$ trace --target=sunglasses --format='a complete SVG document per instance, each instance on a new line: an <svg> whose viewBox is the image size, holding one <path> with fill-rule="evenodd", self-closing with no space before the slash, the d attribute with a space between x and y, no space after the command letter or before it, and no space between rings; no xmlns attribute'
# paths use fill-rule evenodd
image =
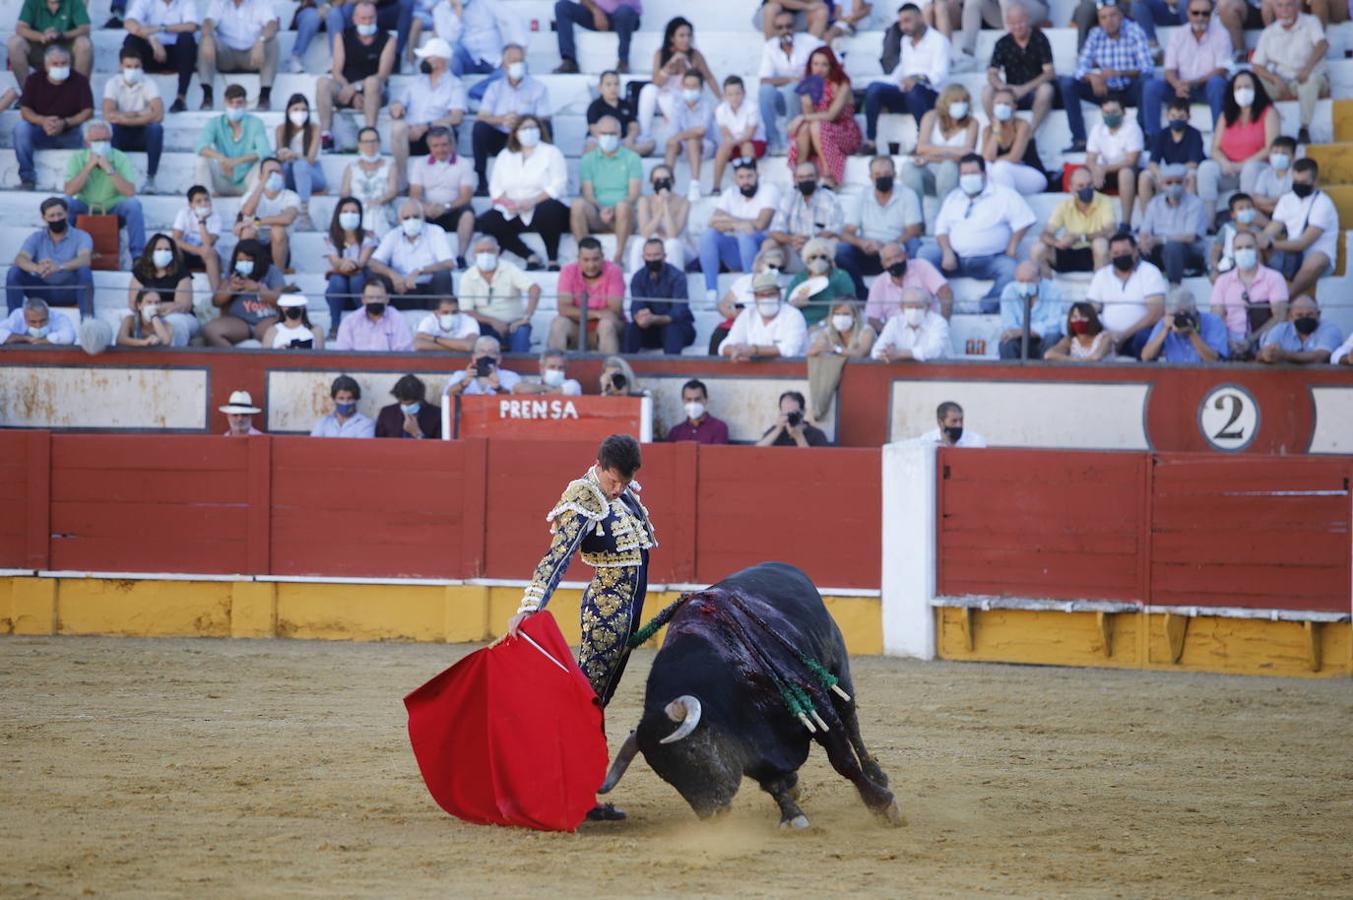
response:
<svg viewBox="0 0 1353 900"><path fill-rule="evenodd" d="M1211 17L1211 12L1208 10L1190 10L1189 13L1190 17L1195 18L1201 18L1205 19Z"/></svg>

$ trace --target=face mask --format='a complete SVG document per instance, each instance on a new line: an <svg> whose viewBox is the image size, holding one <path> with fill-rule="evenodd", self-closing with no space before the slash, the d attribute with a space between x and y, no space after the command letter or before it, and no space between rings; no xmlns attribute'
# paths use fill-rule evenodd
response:
<svg viewBox="0 0 1353 900"><path fill-rule="evenodd" d="M421 402L415 402L408 404L399 404L400 409L403 414L411 416L415 415L421 410Z"/></svg>
<svg viewBox="0 0 1353 900"><path fill-rule="evenodd" d="M346 418L353 416L357 408L357 402L348 402L344 403L335 403L335 412L341 417Z"/></svg>
<svg viewBox="0 0 1353 900"><path fill-rule="evenodd" d="M1247 247L1245 248L1237 248L1234 252L1235 262L1240 269L1248 271L1254 269L1257 263L1257 249Z"/></svg>
<svg viewBox="0 0 1353 900"><path fill-rule="evenodd" d="M158 304L154 303L148 303L142 307L141 313L144 321L149 322L153 320L158 313Z"/></svg>
<svg viewBox="0 0 1353 900"><path fill-rule="evenodd" d="M1173 133L1183 133L1188 126L1188 122L1185 120L1173 119L1169 121L1169 127Z"/></svg>
<svg viewBox="0 0 1353 900"><path fill-rule="evenodd" d="M482 252L475 255L476 267L481 271L486 272L490 272L495 270L497 265L498 259L496 255L492 253Z"/></svg>
<svg viewBox="0 0 1353 900"><path fill-rule="evenodd" d="M756 302L757 310L763 317L770 318L778 314L780 307L780 299L758 299Z"/></svg>
<svg viewBox="0 0 1353 900"><path fill-rule="evenodd" d="M60 66L58 67L53 67L48 70L48 74L51 81L57 83L61 83L65 81L69 78L71 70L69 66Z"/></svg>
<svg viewBox="0 0 1353 900"><path fill-rule="evenodd" d="M438 315L438 319L439 325L442 331L450 332L454 329L459 319L459 313L447 313Z"/></svg>
<svg viewBox="0 0 1353 900"><path fill-rule="evenodd" d="M694 401L684 404L684 410L689 420L698 420L704 416L706 409L704 403L697 401Z"/></svg>
<svg viewBox="0 0 1353 900"><path fill-rule="evenodd" d="M1314 185L1306 183L1296 183L1294 182L1292 186L1292 192L1299 198L1303 199L1311 195L1314 191Z"/></svg>
<svg viewBox="0 0 1353 900"><path fill-rule="evenodd" d="M1011 119L1014 112L1013 107L1007 104L1001 104L993 106L993 114L996 119L1003 122Z"/></svg>
<svg viewBox="0 0 1353 900"><path fill-rule="evenodd" d="M160 269L165 269L173 262L173 251L164 249L153 250L152 259L155 266Z"/></svg>
<svg viewBox="0 0 1353 900"><path fill-rule="evenodd" d="M210 216L212 212L212 208L209 206L193 206L193 213L197 219L204 220Z"/></svg>
<svg viewBox="0 0 1353 900"><path fill-rule="evenodd" d="M522 79L526 73L526 66L524 62L512 62L507 67L507 74L509 78L514 81L518 81Z"/></svg>
<svg viewBox="0 0 1353 900"><path fill-rule="evenodd" d="M809 181L795 183L797 190L805 197L811 196L816 190L817 186L815 182Z"/></svg>
<svg viewBox="0 0 1353 900"><path fill-rule="evenodd" d="M101 157L106 157L110 149L110 141L95 141L90 144L90 150L91 154Z"/></svg>
<svg viewBox="0 0 1353 900"><path fill-rule="evenodd" d="M891 276L899 279L905 276L907 269L907 261L900 261L892 264L886 269Z"/></svg>
<svg viewBox="0 0 1353 900"><path fill-rule="evenodd" d="M962 101L957 101L949 103L949 114L952 119L959 120L966 118L969 107L969 103Z"/></svg>
<svg viewBox="0 0 1353 900"><path fill-rule="evenodd" d="M339 223L341 228L345 230L353 230L357 229L361 222L361 216L357 212L347 211L339 214Z"/></svg>
<svg viewBox="0 0 1353 900"><path fill-rule="evenodd" d="M889 175L879 177L873 180L876 190L880 193L886 194L891 193L894 183L894 176Z"/></svg>
<svg viewBox="0 0 1353 900"><path fill-rule="evenodd" d="M1122 125L1124 118L1123 114L1105 114L1103 117L1104 124L1110 129L1115 129Z"/></svg>
<svg viewBox="0 0 1353 900"><path fill-rule="evenodd" d="M745 197L749 198L755 196L758 190L758 185L754 183L749 185L741 185L739 188L741 194Z"/></svg>
<svg viewBox="0 0 1353 900"><path fill-rule="evenodd" d="M143 80L144 74L144 70L140 67L128 68L122 70L122 74L125 82L129 85L134 85L139 83Z"/></svg>
<svg viewBox="0 0 1353 900"><path fill-rule="evenodd" d="M369 154L362 152L364 153L359 154L362 160L369 163L376 163L380 158L379 152Z"/></svg>
<svg viewBox="0 0 1353 900"><path fill-rule="evenodd" d="M1237 223L1248 225L1254 222L1256 216L1256 212L1254 208L1244 208L1237 211L1236 216Z"/></svg>
<svg viewBox="0 0 1353 900"><path fill-rule="evenodd" d="M1016 288L1017 292L1021 297L1028 298L1034 296L1038 290L1038 283L1016 282Z"/></svg>
<svg viewBox="0 0 1353 900"><path fill-rule="evenodd" d="M40 327L27 327L27 334L33 338L45 338L49 333L50 327L45 325Z"/></svg>
<svg viewBox="0 0 1353 900"><path fill-rule="evenodd" d="M1069 323L1072 332L1077 335L1083 335L1088 332L1090 324L1088 320L1081 319L1083 320L1073 320Z"/></svg>
<svg viewBox="0 0 1353 900"><path fill-rule="evenodd" d="M921 325L924 320L926 311L924 308L914 307L908 307L903 310L904 318L908 325L915 326Z"/></svg>
<svg viewBox="0 0 1353 900"><path fill-rule="evenodd" d="M1112 261L1114 268L1121 272L1127 272L1132 270L1134 263L1133 255L1128 254L1113 256Z"/></svg>
<svg viewBox="0 0 1353 900"><path fill-rule="evenodd" d="M832 316L832 326L839 332L846 332L851 330L854 325L854 316L847 314L837 314Z"/></svg>
<svg viewBox="0 0 1353 900"><path fill-rule="evenodd" d="M1086 187L1076 191L1076 197L1081 203L1088 204L1093 200L1094 195L1094 191L1093 187Z"/></svg>
<svg viewBox="0 0 1353 900"><path fill-rule="evenodd" d="M401 228L404 234L409 237L417 237L422 233L424 226L424 220L415 217L403 220L401 224Z"/></svg>
<svg viewBox="0 0 1353 900"><path fill-rule="evenodd" d="M1182 197L1184 191L1184 187L1182 183L1173 183L1165 186L1166 195L1170 199L1177 200Z"/></svg>
<svg viewBox="0 0 1353 900"><path fill-rule="evenodd" d="M598 139L598 145L604 154L611 154L617 151L620 144L619 136L614 134L603 134Z"/></svg>
<svg viewBox="0 0 1353 900"><path fill-rule="evenodd" d="M649 273L656 275L662 272L665 266L665 260L645 260L645 267Z"/></svg>
<svg viewBox="0 0 1353 900"><path fill-rule="evenodd" d="M1270 163L1272 168L1278 171L1285 171L1290 164L1291 160L1290 155L1283 153L1272 153L1270 156Z"/></svg>
<svg viewBox="0 0 1353 900"><path fill-rule="evenodd" d="M946 426L942 429L950 442L956 444L961 438L964 430L963 426Z"/></svg>
<svg viewBox="0 0 1353 900"><path fill-rule="evenodd" d="M653 186L654 193L659 193L665 190L671 191L673 183L671 178L662 178L654 181Z"/></svg>
<svg viewBox="0 0 1353 900"><path fill-rule="evenodd" d="M281 191L284 186L284 178L279 174L275 172L269 175L265 182L265 190L271 193L276 193Z"/></svg>
<svg viewBox="0 0 1353 900"><path fill-rule="evenodd" d="M355 27L357 34L363 37L370 37L375 35L378 27L376 23L371 23L369 24L357 24Z"/></svg>
<svg viewBox="0 0 1353 900"><path fill-rule="evenodd" d="M1294 329L1302 336L1309 336L1317 330L1318 326L1318 320L1314 318L1305 317L1293 320Z"/></svg>
<svg viewBox="0 0 1353 900"><path fill-rule="evenodd" d="M364 308L367 314L375 318L382 318L385 312L387 303L377 301L364 304Z"/></svg>
<svg viewBox="0 0 1353 900"><path fill-rule="evenodd" d="M283 314L286 319L292 321L298 321L302 318L304 310L300 307L288 307L283 310Z"/></svg>
<svg viewBox="0 0 1353 900"><path fill-rule="evenodd" d="M542 382L549 387L556 388L561 387L565 380L565 371L557 369L549 369L542 372Z"/></svg>
<svg viewBox="0 0 1353 900"><path fill-rule="evenodd" d="M241 120L245 113L245 109L242 107L227 107L225 110L225 115L230 122L237 122Z"/></svg>
<svg viewBox="0 0 1353 900"><path fill-rule="evenodd" d="M807 267L810 272L815 275L821 275L827 272L829 268L829 262L824 258L818 257L813 259L808 263Z"/></svg>
<svg viewBox="0 0 1353 900"><path fill-rule="evenodd" d="M541 136L539 128L526 128L520 130L517 135L520 145L527 148L533 148L539 144Z"/></svg>
<svg viewBox="0 0 1353 900"><path fill-rule="evenodd" d="M1254 90L1246 88L1240 88L1233 92L1234 98L1237 104L1242 107L1247 107L1252 105L1255 98L1255 94Z"/></svg>
<svg viewBox="0 0 1353 900"><path fill-rule="evenodd" d="M768 272L775 275L779 275L783 269L780 265L769 264L764 267L764 271Z"/></svg>
<svg viewBox="0 0 1353 900"><path fill-rule="evenodd" d="M970 196L974 196L978 194L983 190L984 184L984 179L983 175L975 173L970 173L961 175L959 181L961 189Z"/></svg>
<svg viewBox="0 0 1353 900"><path fill-rule="evenodd" d="M699 100L701 92L697 89L683 89L682 94L684 100L688 103L694 103Z"/></svg>
<svg viewBox="0 0 1353 900"><path fill-rule="evenodd" d="M419 65L419 72L425 75L430 75L433 70L432 64L430 60L423 60Z"/></svg>
<svg viewBox="0 0 1353 900"><path fill-rule="evenodd" d="M47 223L49 230L54 234L60 234L66 231L69 223L67 219L64 218Z"/></svg>
<svg viewBox="0 0 1353 900"><path fill-rule="evenodd" d="M253 274L254 268L254 261L245 259L238 259L234 265L234 270L236 274L243 278L248 278Z"/></svg>
<svg viewBox="0 0 1353 900"><path fill-rule="evenodd" d="M309 120L309 113L305 110L293 110L288 113L288 120L294 126L299 128L305 125Z"/></svg>

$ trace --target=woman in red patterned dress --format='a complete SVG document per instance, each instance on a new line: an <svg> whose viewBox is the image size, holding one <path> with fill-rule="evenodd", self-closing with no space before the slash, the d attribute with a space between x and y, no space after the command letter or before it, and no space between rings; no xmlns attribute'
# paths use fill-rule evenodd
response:
<svg viewBox="0 0 1353 900"><path fill-rule="evenodd" d="M857 151L863 139L856 121L850 80L831 49L823 45L811 54L805 68L805 77L799 85L803 112L788 124L787 131L791 138L788 160L791 171L801 159L816 162L824 183L833 189L842 183L846 158Z"/></svg>

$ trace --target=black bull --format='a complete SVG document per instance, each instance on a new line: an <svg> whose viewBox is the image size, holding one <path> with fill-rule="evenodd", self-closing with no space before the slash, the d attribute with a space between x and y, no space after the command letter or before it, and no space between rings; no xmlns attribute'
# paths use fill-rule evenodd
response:
<svg viewBox="0 0 1353 900"><path fill-rule="evenodd" d="M769 561L734 574L717 584L686 598L669 620L667 636L651 667L640 724L621 747L601 792L613 789L637 751L663 780L670 782L701 818L727 811L744 775L755 780L779 804L782 826L807 827L809 822L797 804L797 774L814 739L824 747L835 770L855 784L867 808L894 824L902 821L886 776L866 749L860 735L846 646L815 585L801 570L783 563ZM793 684L810 697L819 721L815 733L789 709L785 694L794 692ZM811 658L837 679L841 693L826 688L804 659Z"/></svg>

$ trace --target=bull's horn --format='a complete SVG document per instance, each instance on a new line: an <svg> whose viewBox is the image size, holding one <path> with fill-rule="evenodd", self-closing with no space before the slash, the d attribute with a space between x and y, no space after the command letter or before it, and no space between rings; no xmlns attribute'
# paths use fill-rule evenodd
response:
<svg viewBox="0 0 1353 900"><path fill-rule="evenodd" d="M679 727L670 735L660 740L661 744L669 744L683 739L693 732L700 722L702 711L701 701L692 695L683 695L667 705L665 712L672 721L680 723Z"/></svg>
<svg viewBox="0 0 1353 900"><path fill-rule="evenodd" d="M605 794L611 791L623 776L637 753L637 743L636 732L631 731L617 753L604 782L598 790L597 794Z"/></svg>

